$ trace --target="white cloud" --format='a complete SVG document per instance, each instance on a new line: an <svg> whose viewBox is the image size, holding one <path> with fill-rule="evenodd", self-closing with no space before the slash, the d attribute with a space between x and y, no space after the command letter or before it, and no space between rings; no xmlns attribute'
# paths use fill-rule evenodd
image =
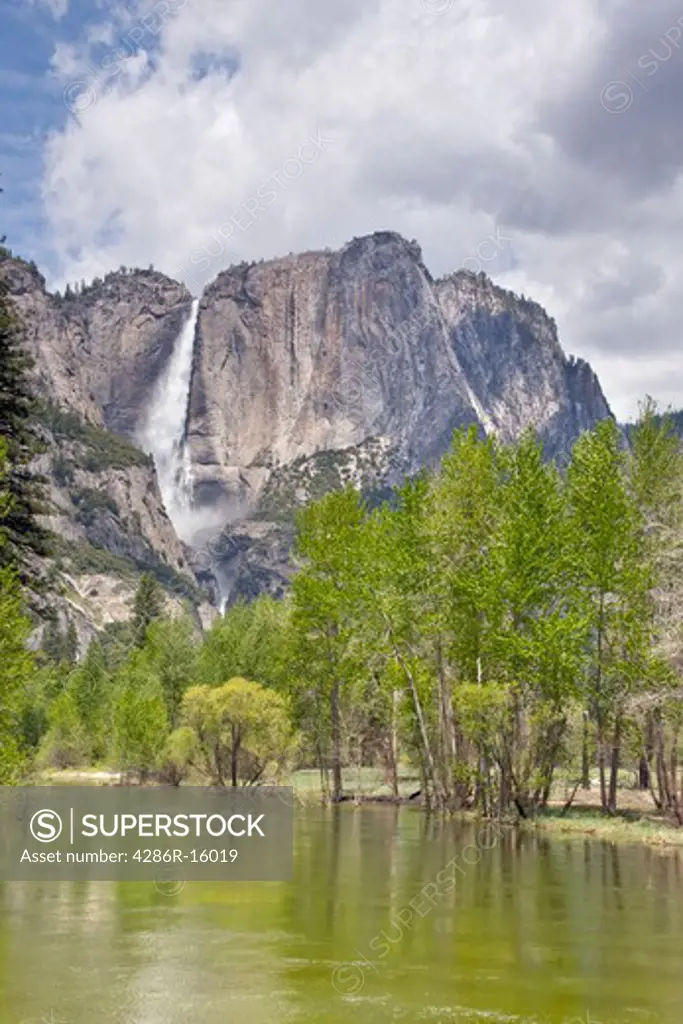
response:
<svg viewBox="0 0 683 1024"><path fill-rule="evenodd" d="M565 349L592 359L619 414L631 412L645 387L683 405L683 385L675 387L677 324L683 314L683 295L674 272L683 209L677 148L666 140L664 115L660 124L668 175L653 190L646 161L657 162L656 150L644 155L642 170L629 160L643 131L651 148L659 136L636 108L614 115L601 106L601 89L659 38L668 24L670 0L655 0L627 33L625 0L517 0L279 0L158 0L134 14L122 7L109 12L109 22L91 26L78 45L58 49L52 62L74 116L47 144L44 198L63 279L87 277L123 263L148 265L202 281L230 263L342 243L357 234L390 227L422 242L426 262L435 275L457 268L499 226L512 241L489 266L493 276L542 302L558 320ZM333 140L294 178L296 154L318 130ZM680 52L651 82L664 111L679 80L672 67ZM277 194L267 207L257 199L268 189ZM217 255L199 260L205 249Z"/></svg>

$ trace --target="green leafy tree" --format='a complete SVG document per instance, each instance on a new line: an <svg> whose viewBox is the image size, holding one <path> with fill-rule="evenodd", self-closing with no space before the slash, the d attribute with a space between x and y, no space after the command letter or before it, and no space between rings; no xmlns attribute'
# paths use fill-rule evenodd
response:
<svg viewBox="0 0 683 1024"><path fill-rule="evenodd" d="M568 486L573 534L573 553L579 606L587 621L589 632L587 651L590 661L586 697L597 731L602 810L613 812L617 809L617 785L627 701L641 687L649 672L648 660L653 640L653 608L650 593L654 577L644 538L643 520L627 477L627 459L619 429L614 421L610 419L601 422L593 432L584 434L574 446L568 472ZM607 782L608 761L610 771L609 788Z"/></svg>
<svg viewBox="0 0 683 1024"><path fill-rule="evenodd" d="M640 742L639 783L641 789L650 789L658 805L682 822L683 816L677 777L678 744L681 722L681 709L677 695L683 663L683 453L673 416L659 414L655 403L649 397L641 406L638 422L630 431L631 457L629 461L630 483L643 522L645 550L651 561L654 577L653 598L655 634L647 694L639 703L640 711L635 717Z"/></svg>
<svg viewBox="0 0 683 1024"><path fill-rule="evenodd" d="M193 729L187 726L183 726L174 730L168 737L161 752L158 763L159 777L162 782L178 787L188 776L197 755L197 737Z"/></svg>
<svg viewBox="0 0 683 1024"><path fill-rule="evenodd" d="M430 549L427 561L433 567L431 589L434 606L433 632L438 639L437 662L444 737L441 745L453 765L455 798L459 804L470 799L470 782L474 783L474 800L486 813L493 812L493 785L491 770L494 753L483 740L475 744L476 762L471 766L472 740L468 738L452 709L454 688L467 684L488 685L499 681L500 665L499 637L504 615L500 535L503 512L502 473L497 445L493 438L482 439L475 428L455 432L452 445L430 490L426 526Z"/></svg>
<svg viewBox="0 0 683 1024"><path fill-rule="evenodd" d="M78 633L74 622L72 620L68 625L64 640L63 653L64 661L70 665L75 665L78 660L79 646Z"/></svg>
<svg viewBox="0 0 683 1024"><path fill-rule="evenodd" d="M348 489L331 494L299 512L296 551L302 566L293 583L293 626L297 636L296 664L314 677L315 687L313 702L318 711L327 706L332 752L332 801L339 802L343 795L342 769L343 763L343 705L349 699L358 670L358 661L354 643L358 612L353 552L356 550L365 511L361 498L354 489ZM301 686L307 686L310 680L301 675ZM322 729L318 736L325 738Z"/></svg>
<svg viewBox="0 0 683 1024"><path fill-rule="evenodd" d="M61 661L62 649L62 636L58 620L55 618L49 620L44 629L42 640L42 651L48 663L55 665Z"/></svg>
<svg viewBox="0 0 683 1024"><path fill-rule="evenodd" d="M114 686L114 675L108 666L100 643L96 640L90 644L85 659L69 675L66 686L76 709L81 726L88 739L89 759L94 762L101 760L106 755L109 745L109 712Z"/></svg>
<svg viewBox="0 0 683 1024"><path fill-rule="evenodd" d="M265 684L276 686L282 684L285 673L283 654L287 641L289 610L288 604L264 596L251 603L239 602L227 610L224 616L217 618L204 640L199 656L196 681L212 685L221 685L226 679L234 677L258 678Z"/></svg>
<svg viewBox="0 0 683 1024"><path fill-rule="evenodd" d="M67 689L57 696L49 709L47 720L48 728L40 746L39 763L43 766L60 769L80 767L91 759L91 741L83 725L73 693Z"/></svg>
<svg viewBox="0 0 683 1024"><path fill-rule="evenodd" d="M498 452L502 475L501 515L496 534L496 556L499 564L501 617L492 645L497 665L497 680L509 688L509 717L507 729L499 730L500 805L503 812L511 795L520 814L529 816L548 801L554 770L563 748L574 703L579 697L586 637L586 619L579 609L573 581L574 567L571 544L571 526L565 494L557 467L543 460L542 447L532 432L526 433L518 443Z"/></svg>
<svg viewBox="0 0 683 1024"><path fill-rule="evenodd" d="M197 668L198 646L195 626L188 615L178 619L153 621L148 628L143 653L144 661L160 680L165 700L171 728L175 728L178 723L182 697L186 689L195 681Z"/></svg>
<svg viewBox="0 0 683 1024"><path fill-rule="evenodd" d="M168 718L161 684L157 676L149 670L139 658L132 657L121 670L117 679L117 691L113 699L112 714L112 740L114 760L121 774L133 773L137 775L140 782L144 782L156 766L161 752L168 736Z"/></svg>
<svg viewBox="0 0 683 1024"><path fill-rule="evenodd" d="M217 785L223 785L229 776L232 786L254 784L261 780L268 769L279 770L292 752L295 741L285 699L279 694L256 683L237 678L219 687L199 686L189 689L183 698L182 713L184 723L192 729L197 739L197 748L204 773Z"/></svg>
<svg viewBox="0 0 683 1024"><path fill-rule="evenodd" d="M30 622L23 612L18 574L10 564L0 568L0 784L11 784L19 780L26 758L20 742L20 723L19 719L23 692L34 671L34 660L26 646L30 630ZM10 489L10 477L7 460L8 444L0 436L0 557L8 545L11 531L8 527L16 499Z"/></svg>
<svg viewBox="0 0 683 1024"><path fill-rule="evenodd" d="M438 658L439 638L434 612L435 605L434 580L426 528L428 485L425 478L406 483L399 493L395 507L382 506L365 522L355 556L352 583L362 610L358 618L362 649L371 654L380 693L384 695L384 707L391 717L391 744L396 745L396 710L405 692L411 721L409 741L419 760L427 802L446 803L449 795L449 755L439 747L444 736L442 712Z"/></svg>
<svg viewBox="0 0 683 1024"><path fill-rule="evenodd" d="M165 599L163 589L152 574L146 573L141 578L134 598L132 622L132 631L135 643L140 649L144 646L148 628L151 623L163 617L165 606Z"/></svg>
<svg viewBox="0 0 683 1024"><path fill-rule="evenodd" d="M57 665L61 664L68 665L73 665L77 662L78 648L78 636L74 622L69 623L66 632L62 632L58 619L56 617L49 620L46 625L43 633L41 649L45 658L49 664Z"/></svg>

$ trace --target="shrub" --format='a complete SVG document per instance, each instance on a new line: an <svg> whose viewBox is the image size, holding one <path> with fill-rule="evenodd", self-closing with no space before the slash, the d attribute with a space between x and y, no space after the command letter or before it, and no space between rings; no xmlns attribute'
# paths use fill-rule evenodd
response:
<svg viewBox="0 0 683 1024"><path fill-rule="evenodd" d="M108 511L118 517L120 512L119 507L114 498L104 492L90 488L80 488L72 492L71 498L77 507L76 519L81 525L88 526L92 525L99 511Z"/></svg>
<svg viewBox="0 0 683 1024"><path fill-rule="evenodd" d="M126 438L88 422L75 412L61 407L51 402L42 402L38 410L38 418L49 429L56 439L63 439L79 443L86 450L77 459L77 466L91 472L97 472L109 469L124 469L133 466L150 466L153 460Z"/></svg>

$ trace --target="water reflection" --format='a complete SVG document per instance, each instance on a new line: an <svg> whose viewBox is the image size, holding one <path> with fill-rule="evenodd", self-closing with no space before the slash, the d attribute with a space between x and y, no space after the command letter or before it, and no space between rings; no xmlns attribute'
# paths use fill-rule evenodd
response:
<svg viewBox="0 0 683 1024"><path fill-rule="evenodd" d="M303 811L297 813L295 871L293 883L190 883L179 895L166 896L148 884L113 883L7 884L0 891L0 1020L5 1024L58 1020L74 1024L220 1024L232 1021L251 1024L345 1024L352 1021L492 1021L679 1022L683 997L679 958L683 925L680 854L583 840L559 841L531 833L482 833L479 828L428 817L413 809L344 807ZM444 869L455 861L453 887L445 885Z"/></svg>

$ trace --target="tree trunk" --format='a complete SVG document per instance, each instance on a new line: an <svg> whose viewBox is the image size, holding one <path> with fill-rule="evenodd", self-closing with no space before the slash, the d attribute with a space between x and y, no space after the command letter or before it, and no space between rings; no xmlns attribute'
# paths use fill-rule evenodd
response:
<svg viewBox="0 0 683 1024"><path fill-rule="evenodd" d="M618 775L620 764L622 729L622 712L617 710L611 752L609 795L609 800L608 809L610 813L616 813L617 809L617 799Z"/></svg>
<svg viewBox="0 0 683 1024"><path fill-rule="evenodd" d="M442 782L445 798L448 803L452 805L453 793L453 772L456 755L456 748L454 728L454 720L451 696L444 668L440 641L437 648L437 659L439 683L439 712L441 731L441 760Z"/></svg>
<svg viewBox="0 0 683 1024"><path fill-rule="evenodd" d="M322 797L325 802L329 799L329 783L328 772L325 758L323 753L322 746L319 739L316 743L316 751L318 762Z"/></svg>
<svg viewBox="0 0 683 1024"><path fill-rule="evenodd" d="M666 760L664 727L659 707L653 714L653 722L655 753L655 767L659 796L659 803L664 811L670 812L675 808L670 787L669 772Z"/></svg>
<svg viewBox="0 0 683 1024"><path fill-rule="evenodd" d="M608 799L606 779L605 733L603 720L601 718L598 723L598 759L602 810L606 812L608 809Z"/></svg>
<svg viewBox="0 0 683 1024"><path fill-rule="evenodd" d="M638 773L638 788L642 791L646 791L650 789L650 777L648 760L645 754L640 757Z"/></svg>
<svg viewBox="0 0 683 1024"><path fill-rule="evenodd" d="M223 759L220 742L217 741L214 748L214 755L215 769L216 783L219 787L224 785L224 772Z"/></svg>
<svg viewBox="0 0 683 1024"><path fill-rule="evenodd" d="M597 656L595 692L599 710L596 716L598 727L598 750L601 796L601 802L603 813L608 810L608 800L606 786L606 754L605 747L606 741L604 712L602 708L602 658L604 615L604 605L605 597L603 593L600 596L597 635Z"/></svg>
<svg viewBox="0 0 683 1024"><path fill-rule="evenodd" d="M468 768L470 759L470 745L466 740L458 724L454 718L454 735L456 746L455 766L456 764L455 805L457 809L467 806L472 794L472 790L470 781L464 780L458 771L461 766Z"/></svg>
<svg viewBox="0 0 683 1024"><path fill-rule="evenodd" d="M425 772L427 780L432 785L438 805L443 802L441 798L434 759L421 703L414 677L397 646L393 644L395 656L409 684L419 727L423 747L425 762Z"/></svg>
<svg viewBox="0 0 683 1024"><path fill-rule="evenodd" d="M583 715L582 757L582 768L581 787L585 790L590 790L591 786L590 769L589 744L589 716L588 712L584 710Z"/></svg>
<svg viewBox="0 0 683 1024"><path fill-rule="evenodd" d="M401 698L401 690L393 689L392 694L391 729L389 747L389 763L391 778L392 793L396 800L399 796L399 787L398 766L399 754L398 731L398 709Z"/></svg>
<svg viewBox="0 0 683 1024"><path fill-rule="evenodd" d="M681 812L678 793L678 746L679 734L677 729L675 729L671 740L670 763L670 784L669 786L672 798L672 808L677 822L681 824Z"/></svg>
<svg viewBox="0 0 683 1024"><path fill-rule="evenodd" d="M333 755L332 776L332 803L341 803L343 796L341 737L341 731L340 686L339 681L335 678L331 692L331 716Z"/></svg>
<svg viewBox="0 0 683 1024"><path fill-rule="evenodd" d="M231 781L232 787L237 787L238 783L238 757L240 745L240 737L239 728L233 725L232 730L231 766Z"/></svg>

